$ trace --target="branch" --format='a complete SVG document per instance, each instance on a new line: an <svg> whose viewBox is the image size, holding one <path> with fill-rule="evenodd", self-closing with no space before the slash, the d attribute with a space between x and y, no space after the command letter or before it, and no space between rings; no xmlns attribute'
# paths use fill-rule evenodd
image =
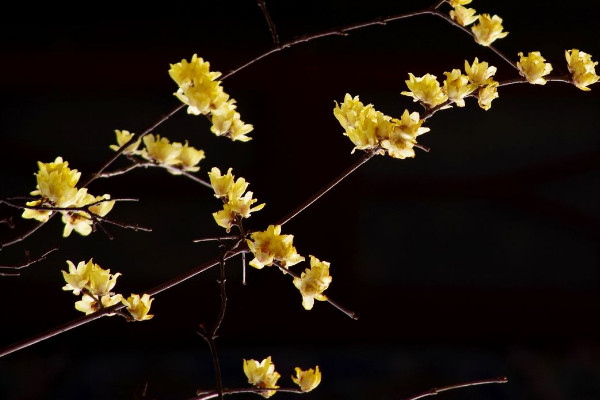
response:
<svg viewBox="0 0 600 400"><path fill-rule="evenodd" d="M302 394L306 393L299 388L258 388L255 387L251 388L224 389L223 390L223 394L225 395L247 393L251 393L260 394L267 391L275 390L279 392ZM216 392L200 392L197 396L187 400L206 400L214 398L220 395Z"/></svg>
<svg viewBox="0 0 600 400"><path fill-rule="evenodd" d="M508 383L508 378L504 377L495 378L482 380L446 386L439 388L433 388L421 394L405 399L406 400L417 400L422 398L436 395L443 392L463 388L473 386L491 384L499 384Z"/></svg>
<svg viewBox="0 0 600 400"><path fill-rule="evenodd" d="M45 259L51 253L58 250L58 248L53 248L35 259L31 260L30 261L28 252L26 253L28 261L24 264L13 266L0 266L0 276L20 276L20 270L28 267ZM3 271L9 271L7 272L1 272Z"/></svg>
<svg viewBox="0 0 600 400"><path fill-rule="evenodd" d="M279 39L275 26L267 9L266 4L264 0L257 0L258 6L260 7L263 14L269 27L270 32L275 46L279 47Z"/></svg>

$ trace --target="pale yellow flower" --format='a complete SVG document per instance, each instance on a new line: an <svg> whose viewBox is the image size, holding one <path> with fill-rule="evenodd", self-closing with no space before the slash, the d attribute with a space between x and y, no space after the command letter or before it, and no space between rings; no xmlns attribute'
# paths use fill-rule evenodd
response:
<svg viewBox="0 0 600 400"><path fill-rule="evenodd" d="M245 135L254 129L251 124L246 124L242 121L240 115L236 110L235 99L231 99L224 102L217 108L211 111L212 119L212 124L211 131L219 136L227 136L234 140L245 142L252 139Z"/></svg>
<svg viewBox="0 0 600 400"><path fill-rule="evenodd" d="M313 307L315 299L321 301L326 301L327 297L323 293L329 286L333 278L329 274L330 262L322 262L310 254L310 262L311 268L304 271L300 277L294 278L293 283L300 292L302 296L302 305L307 310L311 310Z"/></svg>
<svg viewBox="0 0 600 400"><path fill-rule="evenodd" d="M248 379L248 383L259 388L272 389L278 389L277 382L280 377L279 373L275 371L275 365L271 363L271 358L270 356L260 362L253 359L248 360L244 359L243 362L243 369L245 374ZM263 397L268 398L275 394L276 390L262 391L260 393Z"/></svg>
<svg viewBox="0 0 600 400"><path fill-rule="evenodd" d="M117 142L117 145L109 145L110 149L117 151L124 145L130 141L133 138L134 134L126 130L115 130ZM139 138L131 144L127 146L123 152L123 154L139 154L138 148L141 142L141 138Z"/></svg>
<svg viewBox="0 0 600 400"><path fill-rule="evenodd" d="M595 67L599 62L593 62L590 54L584 52L577 49L574 49L565 51L565 55L568 65L568 69L572 76L573 82L579 89L586 91L591 89L587 87L600 79L597 74L596 76Z"/></svg>
<svg viewBox="0 0 600 400"><path fill-rule="evenodd" d="M335 101L334 115L338 120L345 131L344 135L348 137L355 145L352 154L357 149L361 150L372 149L378 145L379 141L377 134L379 130L379 125L384 123L386 119L383 114L375 110L372 104L365 105L360 101L358 96L353 97L347 93L341 106ZM387 117L388 120L392 118Z"/></svg>
<svg viewBox="0 0 600 400"><path fill-rule="evenodd" d="M240 197L234 197L229 200L228 204L233 212L239 215L244 218L248 218L251 216L251 212L258 211L265 207L265 203L263 203L254 207L250 206L259 200L252 198L254 192L246 192L244 196Z"/></svg>
<svg viewBox="0 0 600 400"><path fill-rule="evenodd" d="M81 211L74 212L60 211L63 215L62 220L65 225L63 233L63 237L68 237L71 233L74 230L83 236L89 235L92 231L93 221L92 217L89 213ZM116 201L110 199L110 195L106 194L102 196L95 196L88 194L86 187L79 190L78 199L74 206L79 207L83 207L90 205L88 208L90 212L100 217L103 217L111 211Z"/></svg>
<svg viewBox="0 0 600 400"><path fill-rule="evenodd" d="M22 218L29 219L34 219L41 222L47 222L52 214L52 211L32 209L26 208L22 214ZM43 201L41 200L32 201L26 202L27 206L37 207L38 206L43 206Z"/></svg>
<svg viewBox="0 0 600 400"><path fill-rule="evenodd" d="M90 195L90 198L86 199L86 203L81 205L86 205L94 203L96 204L89 206L89 211L98 216L103 217L107 215L111 211L115 204L115 200L110 200L111 196L109 194L105 194L102 196L97 196L95 197Z"/></svg>
<svg viewBox="0 0 600 400"><path fill-rule="evenodd" d="M227 233L229 233L232 227L236 222L236 217L237 217L236 213L232 210L230 205L226 203L223 207L225 207L221 210L212 214L215 221L218 225L226 229Z"/></svg>
<svg viewBox="0 0 600 400"><path fill-rule="evenodd" d="M250 239L247 240L248 247L255 257L249 264L258 269L272 265L274 261L278 262L282 266L286 268L305 260L304 257L300 256L293 245L293 235L281 235L281 225L270 225L266 231L253 232Z"/></svg>
<svg viewBox="0 0 600 400"><path fill-rule="evenodd" d="M124 304L134 320L139 321L148 320L154 317L152 316L154 315L148 314L149 310L154 299L150 298L149 294L143 294L141 297L137 294L132 294L128 299L122 299L122 303Z"/></svg>
<svg viewBox="0 0 600 400"><path fill-rule="evenodd" d="M472 65L469 65L468 61L465 60L465 71L468 76L470 82L475 85L479 86L486 85L494 81L492 78L497 71L497 68L493 66L488 66L488 62L483 62L479 63L477 56Z"/></svg>
<svg viewBox="0 0 600 400"><path fill-rule="evenodd" d="M36 174L37 184L37 189L31 192L31 195L38 195L47 200L53 205L57 207L69 207L77 201L78 190L76 185L81 175L81 173L74 169L72 171L68 166L68 162L63 161L62 157L57 157L54 162L48 163L38 162L39 170Z"/></svg>
<svg viewBox="0 0 600 400"><path fill-rule="evenodd" d="M449 0L450 5L455 8L458 6L466 5L467 4L471 3L472 0Z"/></svg>
<svg viewBox="0 0 600 400"><path fill-rule="evenodd" d="M449 12L451 18L455 21L462 26L467 26L478 20L478 15L474 14L477 12L475 9L463 7L462 5L456 5L453 10Z"/></svg>
<svg viewBox="0 0 600 400"><path fill-rule="evenodd" d="M293 382L299 386L302 392L308 392L314 389L320 384L321 380L321 373L318 365L313 369L311 368L305 371L298 367L295 368L296 376L292 376Z"/></svg>
<svg viewBox="0 0 600 400"><path fill-rule="evenodd" d="M89 284L87 288L93 296L103 296L108 294L112 294L111 291L116 284L117 279L122 273L110 274L110 269L105 270L96 264L92 263L89 272Z"/></svg>
<svg viewBox="0 0 600 400"><path fill-rule="evenodd" d="M67 260L69 272L61 271L64 279L67 284L61 289L67 291L71 290L75 295L79 295L81 291L88 283L90 279L90 271L93 264L92 260L88 261L87 263L83 261L79 262L76 267L71 261Z"/></svg>
<svg viewBox="0 0 600 400"><path fill-rule="evenodd" d="M414 147L416 143L416 137L429 131L429 128L421 127L423 122L420 118L418 112L409 113L406 109L400 119L393 119L394 127L389 136L389 138L381 141L381 147L385 149L391 157L402 159L415 156Z"/></svg>
<svg viewBox="0 0 600 400"><path fill-rule="evenodd" d="M434 107L445 102L448 98L441 88L436 76L429 74L425 74L424 76L417 78L411 73L409 73L409 80L405 81L410 91L403 91L401 94L414 98L414 101L418 101L430 108Z"/></svg>
<svg viewBox="0 0 600 400"><path fill-rule="evenodd" d="M498 86L498 82L493 82L485 86L480 87L478 94L478 103L480 107L487 111L491 108L491 103L494 99L499 97L497 90Z"/></svg>
<svg viewBox="0 0 600 400"><path fill-rule="evenodd" d="M234 176L232 174L232 168L229 168L227 174L222 175L220 169L214 166L208 174L210 179L211 185L215 193L215 197L219 198L226 197L233 184L234 180Z"/></svg>
<svg viewBox="0 0 600 400"><path fill-rule="evenodd" d="M161 138L159 134L155 136L150 134L144 137L143 140L145 148L142 152L142 156L147 159L157 162L159 164L167 166L174 166L180 162L179 157L182 150L182 144L176 142L172 143L165 137Z"/></svg>
<svg viewBox="0 0 600 400"><path fill-rule="evenodd" d="M73 230L83 236L88 236L93 230L92 226L93 222L90 215L84 212L62 212L62 222L65 224L63 232L63 237L69 237Z"/></svg>
<svg viewBox="0 0 600 400"><path fill-rule="evenodd" d="M479 23L472 27L472 31L476 42L484 46L488 46L497 39L503 38L507 36L509 32L503 32L502 20L499 16L495 15L491 18L489 14L482 14L478 16Z"/></svg>
<svg viewBox="0 0 600 400"><path fill-rule="evenodd" d="M122 302L122 295L120 294L112 295L114 294L108 294L100 297L100 305L95 298L87 294L84 294L81 300L75 303L75 308L79 311L83 312L87 315L95 312L102 308L110 307ZM107 313L111 316L115 313Z"/></svg>
<svg viewBox="0 0 600 400"><path fill-rule="evenodd" d="M444 72L446 79L443 86L444 90L447 95L449 100L453 101L458 107L464 107L465 103L464 98L472 93L477 87L477 85L470 83L469 76L463 75L459 69L454 69L450 72Z"/></svg>
<svg viewBox="0 0 600 400"><path fill-rule="evenodd" d="M540 52L536 51L534 52L529 52L527 56L523 56L522 52L517 53L520 59L516 64L521 75L525 77L530 83L543 85L547 83L543 77L551 72L553 68L550 63L546 63Z"/></svg>
<svg viewBox="0 0 600 400"><path fill-rule="evenodd" d="M181 150L178 156L178 162L176 166L186 171L192 172L196 172L200 169L197 165L201 160L205 158L205 151L196 149L193 147L189 146L187 140L181 149Z"/></svg>

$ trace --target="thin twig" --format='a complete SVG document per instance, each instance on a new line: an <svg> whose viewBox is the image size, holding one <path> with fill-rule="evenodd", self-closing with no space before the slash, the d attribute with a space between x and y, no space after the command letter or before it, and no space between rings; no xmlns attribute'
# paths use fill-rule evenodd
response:
<svg viewBox="0 0 600 400"><path fill-rule="evenodd" d="M436 395L443 392L462 388L480 385L493 384L499 384L508 383L508 378L504 377L495 378L482 380L446 386L439 388L433 388L421 394L405 399L406 400L417 400L422 398Z"/></svg>
<svg viewBox="0 0 600 400"><path fill-rule="evenodd" d="M254 387L250 388L226 389L223 389L223 394L225 395L245 393L253 393L260 394L264 392L274 390L278 392L289 393L301 394L305 393L299 388L261 388ZM204 392L202 394L187 400L206 400L214 398L219 396L219 392Z"/></svg>
<svg viewBox="0 0 600 400"><path fill-rule="evenodd" d="M264 0L257 0L258 6L260 7L263 14L265 18L269 28L275 46L279 47L279 38L277 33L276 28L268 11Z"/></svg>
<svg viewBox="0 0 600 400"><path fill-rule="evenodd" d="M219 236L215 237L211 237L198 239L194 239L193 242L194 243L204 242L211 241L233 240L237 240L241 237L237 236Z"/></svg>
<svg viewBox="0 0 600 400"><path fill-rule="evenodd" d="M0 271L10 271L8 272L0 272L0 276L21 276L19 271L43 260L50 254L59 249L57 248L53 248L43 254L39 257L32 260L29 259L29 255L27 255L28 261L24 264L13 266L0 266Z"/></svg>

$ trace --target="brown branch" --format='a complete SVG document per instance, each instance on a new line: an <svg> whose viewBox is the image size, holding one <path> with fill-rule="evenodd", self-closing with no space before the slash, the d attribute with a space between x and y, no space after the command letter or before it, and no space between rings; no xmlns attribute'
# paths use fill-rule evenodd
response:
<svg viewBox="0 0 600 400"><path fill-rule="evenodd" d="M407 398L404 400L417 400L422 398L436 395L440 393L452 390L468 387L480 385L493 384L499 384L508 383L508 378L504 377L495 378L482 380L446 386L439 388L433 388L428 391L412 397Z"/></svg>
<svg viewBox="0 0 600 400"><path fill-rule="evenodd" d="M268 11L264 0L257 0L258 6L260 7L263 14L265 18L269 28L275 46L279 47L279 38L277 33L276 28Z"/></svg>
<svg viewBox="0 0 600 400"><path fill-rule="evenodd" d="M139 160L133 158L129 158L133 164L129 166L122 169L103 173L97 176L100 178L108 178L124 174L138 168L144 168L153 167L165 169L173 175L180 175L192 180L203 185L204 186L212 189L212 185L208 182L186 171L176 167L154 163L155 162L143 162Z"/></svg>
<svg viewBox="0 0 600 400"><path fill-rule="evenodd" d="M41 261L45 259L51 253L58 250L58 248L53 248L43 254L39 257L32 260L29 258L29 254L27 252L27 257L28 261L24 264L12 266L0 266L0 276L21 276L19 271ZM7 272L1 272L3 271L9 271Z"/></svg>
<svg viewBox="0 0 600 400"><path fill-rule="evenodd" d="M269 391L274 390L278 392L289 393L302 394L307 393L298 388L261 388L254 387L250 388L226 389L223 389L223 394L225 395L247 393L251 393L260 394ZM187 400L206 400L214 398L220 395L219 393L210 391L211 392L198 391L197 396Z"/></svg>

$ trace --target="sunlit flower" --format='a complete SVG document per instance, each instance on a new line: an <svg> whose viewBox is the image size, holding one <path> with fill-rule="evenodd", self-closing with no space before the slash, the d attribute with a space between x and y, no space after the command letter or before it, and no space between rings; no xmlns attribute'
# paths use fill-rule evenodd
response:
<svg viewBox="0 0 600 400"><path fill-rule="evenodd" d="M215 193L215 197L221 198L226 197L233 184L234 180L234 176L232 174L232 168L229 168L228 173L222 176L220 169L214 166L208 174L210 179L211 185Z"/></svg>
<svg viewBox="0 0 600 400"><path fill-rule="evenodd" d="M466 5L467 4L471 3L472 0L449 0L450 5L455 8L458 6Z"/></svg>
<svg viewBox="0 0 600 400"><path fill-rule="evenodd" d="M444 82L444 89L449 99L455 103L459 107L464 107L465 103L464 98L473 92L477 87L477 85L470 83L468 76L462 74L459 69L454 69L450 72L445 72L446 78Z"/></svg>
<svg viewBox="0 0 600 400"><path fill-rule="evenodd" d="M379 125L386 120L385 116L381 113L375 110L371 104L365 105L360 101L358 96L353 97L347 93L341 106L335 101L334 115L338 120L345 131L344 135L348 137L355 145L352 154L356 149L363 150L375 148L379 142L377 135Z"/></svg>
<svg viewBox="0 0 600 400"><path fill-rule="evenodd" d="M574 49L565 51L565 55L568 65L568 69L572 76L573 82L579 89L586 91L591 89L587 87L600 79L597 74L596 76L595 67L599 62L593 62L590 54L584 52L577 49Z"/></svg>
<svg viewBox="0 0 600 400"><path fill-rule="evenodd" d="M111 291L116 284L117 279L122 273L110 274L110 269L105 270L96 264L92 263L89 272L89 283L88 287L91 294L95 296L103 296L108 294L112 294Z"/></svg>
<svg viewBox="0 0 600 400"><path fill-rule="evenodd" d="M400 93L407 96L413 97L415 101L419 101L428 107L432 108L445 102L448 98L441 88L436 76L429 74L425 74L424 76L417 78L411 73L409 73L409 80L405 81L410 91L404 91Z"/></svg>
<svg viewBox="0 0 600 400"><path fill-rule="evenodd" d="M294 278L293 283L300 292L302 296L302 301L303 307L307 310L311 310L313 307L315 299L321 301L326 301L327 297L323 293L329 286L333 278L329 274L330 262L322 262L312 255L310 257L310 262L311 268L304 271L300 277Z"/></svg>
<svg viewBox="0 0 600 400"><path fill-rule="evenodd" d="M491 103L495 98L499 97L497 90L498 86L498 82L494 82L484 86L480 87L478 94L478 103L480 107L487 111L491 108Z"/></svg>
<svg viewBox="0 0 600 400"><path fill-rule="evenodd" d="M226 203L223 207L225 207L221 210L212 214L215 221L218 225L226 229L227 233L229 233L232 227L236 222L236 213L232 210L230 205Z"/></svg>
<svg viewBox="0 0 600 400"><path fill-rule="evenodd" d="M491 18L489 14L482 14L478 16L479 23L472 27L472 31L476 42L484 46L488 46L497 39L503 38L507 36L509 32L503 32L502 20L499 16L495 15Z"/></svg>
<svg viewBox="0 0 600 400"><path fill-rule="evenodd" d="M67 211L60 211L63 215L62 220L65 225L63 233L63 237L68 237L71 233L74 230L83 236L89 235L92 231L92 227L94 222L91 215L89 213L82 211L73 212ZM116 201L110 199L110 195L108 194L96 197L87 193L87 189L83 188L79 190L80 195L75 205L77 207L84 207L89 205L88 210L96 216L103 217L111 211Z"/></svg>
<svg viewBox="0 0 600 400"><path fill-rule="evenodd" d="M26 208L22 214L22 218L29 219L34 219L41 222L47 222L49 219L53 212L48 210L42 210ZM26 202L26 205L33 207L43 206L43 201L41 200L32 201Z"/></svg>
<svg viewBox="0 0 600 400"><path fill-rule="evenodd" d="M462 26L467 26L478 20L478 15L475 15L476 11L475 9L463 7L462 5L456 5L453 10L449 12L451 18L455 21Z"/></svg>
<svg viewBox="0 0 600 400"><path fill-rule="evenodd" d="M253 359L248 360L244 359L243 362L243 369L245 374L248 379L248 383L259 388L278 389L277 381L280 377L279 373L275 371L275 365L271 363L271 358L270 356L260 362ZM275 394L276 390L262 391L260 393L263 397L268 398Z"/></svg>
<svg viewBox="0 0 600 400"><path fill-rule="evenodd" d="M320 384L321 380L321 373L318 365L313 369L311 368L305 371L298 367L295 368L296 376L292 376L293 382L299 386L302 392L308 392L314 389Z"/></svg>
<svg viewBox="0 0 600 400"><path fill-rule="evenodd" d="M122 295L120 294L112 295L114 294L108 294L100 297L100 305L95 298L87 294L84 294L81 300L75 303L75 308L79 311L89 314L93 313L97 311L102 308L107 308L115 305L122 302ZM111 316L115 313L107 313Z"/></svg>
<svg viewBox="0 0 600 400"><path fill-rule="evenodd" d="M263 203L252 208L251 205L257 202L257 199L252 198L254 192L250 192L246 192L244 196L230 198L228 204L233 212L239 215L244 218L249 218L252 212L261 210L266 205Z"/></svg>
<svg viewBox="0 0 600 400"><path fill-rule="evenodd" d="M155 136L150 134L143 137L145 148L142 152L142 156L147 159L152 160L162 165L169 166L173 166L179 163L179 157L183 147L180 142L170 143L168 139L164 137L162 138L158 135Z"/></svg>
<svg viewBox="0 0 600 400"><path fill-rule="evenodd" d="M255 257L249 264L259 270L265 266L270 266L275 261L285 268L296 264L304 260L304 257L300 256L293 245L293 235L281 235L281 225L270 225L266 231L253 232L250 239L247 240L248 247Z"/></svg>
<svg viewBox="0 0 600 400"><path fill-rule="evenodd" d="M201 160L205 158L205 151L196 149L193 147L189 146L187 140L181 149L181 150L178 156L178 162L176 166L186 171L192 172L196 172L200 169L197 165Z"/></svg>
<svg viewBox="0 0 600 400"><path fill-rule="evenodd" d="M550 63L546 63L540 52L536 51L534 52L529 52L527 56L523 56L522 52L517 53L520 58L520 60L516 63L521 75L525 77L530 83L543 85L547 83L543 77L551 72L553 68Z"/></svg>
<svg viewBox="0 0 600 400"><path fill-rule="evenodd" d="M63 231L63 237L69 237L73 230L83 236L89 235L93 230L93 221L90 215L84 212L62 212L62 221L65 225Z"/></svg>
<svg viewBox="0 0 600 400"><path fill-rule="evenodd" d="M493 66L488 66L488 62L483 62L479 63L478 58L475 58L473 64L469 65L468 61L465 60L465 71L471 83L478 86L486 85L489 83L493 82L492 76L497 72L497 68Z"/></svg>
<svg viewBox="0 0 600 400"><path fill-rule="evenodd" d="M81 175L81 173L74 169L72 171L68 166L68 162L63 161L62 157L57 157L54 162L48 163L38 162L39 170L36 174L37 184L37 189L31 192L31 195L38 195L47 200L53 205L57 207L69 207L77 201L78 190L76 185Z"/></svg>
<svg viewBox="0 0 600 400"><path fill-rule="evenodd" d="M150 298L149 294L143 294L141 297L137 294L132 294L128 299L122 299L122 303L124 304L134 320L139 321L148 320L154 317L152 316L154 315L148 314L149 310L154 299Z"/></svg>
<svg viewBox="0 0 600 400"><path fill-rule="evenodd" d="M235 99L231 99L222 103L222 104L211 112L212 116L212 124L211 131L219 136L228 136L233 140L238 140L244 142L251 140L246 134L253 130L253 126L250 124L246 124L240 119L240 115L236 110Z"/></svg>
<svg viewBox="0 0 600 400"><path fill-rule="evenodd" d="M126 130L115 130L117 142L117 145L109 145L110 149L117 151L126 143L127 143L133 138L134 134ZM141 142L141 138L139 138L131 144L127 146L123 153L124 154L139 154L138 148Z"/></svg>
<svg viewBox="0 0 600 400"><path fill-rule="evenodd" d="M83 261L79 262L76 267L71 261L67 260L67 263L69 267L69 272L61 271L67 284L61 289L68 291L72 291L74 295L79 295L81 291L88 283L90 279L90 271L93 264L92 260L88 261L87 263Z"/></svg>
<svg viewBox="0 0 600 400"><path fill-rule="evenodd" d="M381 141L381 147L385 149L391 157L402 159L415 156L414 147L416 143L416 137L431 130L421 126L423 122L420 118L418 112L409 113L406 109L400 119L393 119L393 128L390 133L388 138Z"/></svg>

